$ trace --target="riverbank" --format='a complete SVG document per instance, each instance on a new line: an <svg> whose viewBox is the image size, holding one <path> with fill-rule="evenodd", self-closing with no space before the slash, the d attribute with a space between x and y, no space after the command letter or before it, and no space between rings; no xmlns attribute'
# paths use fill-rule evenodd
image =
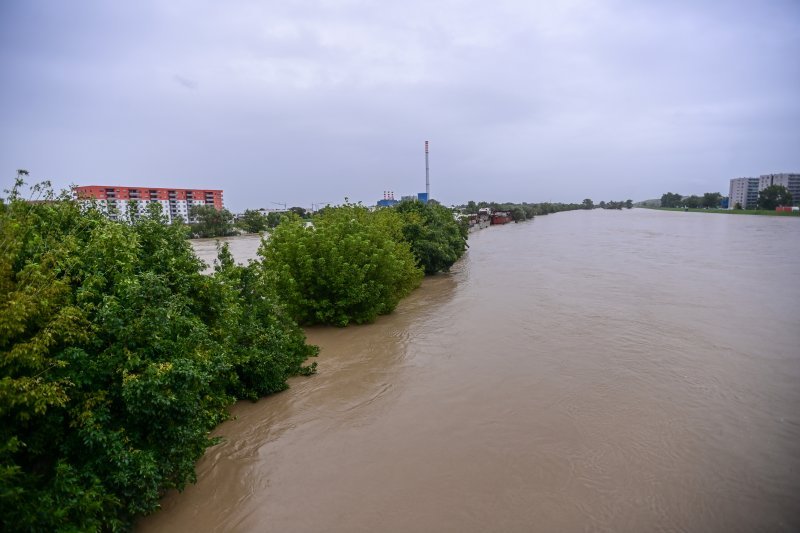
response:
<svg viewBox="0 0 800 533"><path fill-rule="evenodd" d="M710 213L727 214L742 215L751 215L774 216L800 217L800 211L790 212L782 212L766 210L740 210L736 209L732 210L724 209L685 208L673 208L651 207L641 207L644 209L648 209L662 211L672 211L687 212Z"/></svg>

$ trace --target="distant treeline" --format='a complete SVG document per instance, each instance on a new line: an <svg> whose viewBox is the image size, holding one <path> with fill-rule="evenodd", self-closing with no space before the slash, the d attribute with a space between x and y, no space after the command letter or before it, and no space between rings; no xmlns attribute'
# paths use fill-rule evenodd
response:
<svg viewBox="0 0 800 533"><path fill-rule="evenodd" d="M660 207L669 208L687 208L694 209L701 208L712 209L720 207L725 198L720 192L704 193L702 197L694 195L686 196L676 193L667 192L660 198ZM771 185L759 191L756 205L748 206L748 209L758 209L772 211L779 206L791 206L793 202L792 194L784 186L778 185ZM743 206L738 202L733 205L733 209L742 210Z"/></svg>
<svg viewBox="0 0 800 533"><path fill-rule="evenodd" d="M469 201L469 203L456 207L464 213L469 214L473 214L478 213L479 209L485 208L489 208L495 211L500 211L509 212L513 220L516 222L524 221L535 217L563 211L577 210L584 208L583 204L571 203L554 203L550 202L536 203L512 203L508 202L502 203L481 201L476 203L475 201Z"/></svg>
<svg viewBox="0 0 800 533"><path fill-rule="evenodd" d="M311 215L307 210L301 207L292 207L282 212L266 212L248 209L237 219L231 212L226 209L217 210L214 206L191 206L189 213L191 222L189 224L190 232L193 237L208 238L230 236L240 233L260 233L277 226L284 217L296 216L305 219L309 219Z"/></svg>
<svg viewBox="0 0 800 533"><path fill-rule="evenodd" d="M660 207L671 208L687 207L688 208L715 208L719 207L724 197L720 192L710 192L704 193L702 197L696 195L686 196L676 193L667 192L661 196L661 200Z"/></svg>
<svg viewBox="0 0 800 533"><path fill-rule="evenodd" d="M608 209L620 209L624 208L631 209L633 205L633 200L619 201L602 201L596 206L592 200L587 198L581 203L554 203L550 202L538 203L509 203L487 202L483 201L479 202L470 201L466 204L456 207L464 213L469 214L477 213L481 208L489 208L493 211L500 211L509 212L512 218L516 222L524 221L539 216L558 212L576 210L584 210L597 208Z"/></svg>
<svg viewBox="0 0 800 533"><path fill-rule="evenodd" d="M598 204L585 209L593 209L598 206L601 209L633 209L633 200L618 201L610 200L608 202L601 200ZM591 206L591 200L589 200L590 204ZM587 202L584 200L584 204Z"/></svg>

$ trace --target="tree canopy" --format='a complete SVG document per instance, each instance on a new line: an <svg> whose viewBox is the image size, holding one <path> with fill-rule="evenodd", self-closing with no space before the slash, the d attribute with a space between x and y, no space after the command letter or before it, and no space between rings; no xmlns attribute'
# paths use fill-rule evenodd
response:
<svg viewBox="0 0 800 533"><path fill-rule="evenodd" d="M702 207L710 209L718 208L721 202L723 197L721 193L717 192L712 193L708 192L704 194L701 203Z"/></svg>
<svg viewBox="0 0 800 533"><path fill-rule="evenodd" d="M581 209L584 207L583 204L572 203L568 204L564 203L547 202L539 203L529 203L525 202L519 203L502 202L504 203L481 201L476 203L475 201L471 201L459 207L464 213L471 214L476 214L480 208L489 208L494 211L502 211L512 213L512 218L517 222L523 221L514 218L515 208L519 208L525 215L524 220L532 219L536 216L541 216L557 212ZM517 217L519 212L517 210Z"/></svg>
<svg viewBox="0 0 800 533"><path fill-rule="evenodd" d="M683 206L694 209L702 207L702 198L696 195L691 195L683 199Z"/></svg>
<svg viewBox="0 0 800 533"><path fill-rule="evenodd" d="M620 210L624 208L628 209L632 209L633 205L633 201L630 199L623 201L601 201L597 206L603 209L615 209Z"/></svg>
<svg viewBox="0 0 800 533"><path fill-rule="evenodd" d="M402 216L402 235L404 240L408 242L419 266L424 270L425 274L433 274L440 271L446 271L465 253L468 229L456 221L451 210L437 203L426 203L416 200L399 202L393 209Z"/></svg>
<svg viewBox="0 0 800 533"><path fill-rule="evenodd" d="M268 228L273 228L277 226L285 215L285 213L277 212L268 212L267 217L267 224Z"/></svg>
<svg viewBox="0 0 800 533"><path fill-rule="evenodd" d="M302 364L317 349L305 344L304 334L288 316L260 267L235 265L225 249L220 252L220 262L212 276L200 274L204 265L192 254L185 225L167 225L155 210L131 223L113 222L93 209L83 210L66 196L33 206L21 200L16 186L0 208L0 329L0 521L4 530L68 531L128 529L135 516L153 511L165 489L182 488L195 479L194 463L212 442L207 433L226 416L225 407L238 398L253 398L285 388L287 376L314 371Z"/></svg>
<svg viewBox="0 0 800 533"><path fill-rule="evenodd" d="M264 275L273 277L278 294L296 320L303 324L323 323L344 326L352 322L359 323L371 322L379 315L391 312L403 297L418 285L423 275L408 244L402 237L403 222L399 214L391 210L370 211L361 205L347 204L337 207L328 207L318 213L311 227L298 217L287 217L272 231L270 239L262 243L259 253L263 260L259 263Z"/></svg>
<svg viewBox="0 0 800 533"><path fill-rule="evenodd" d="M710 192L704 193L702 197L697 195L692 195L685 197L677 193L667 192L661 196L661 200L660 207L667 208L677 208L681 207L696 208L706 208L710 209L719 207L724 197L720 192Z"/></svg>
<svg viewBox="0 0 800 533"><path fill-rule="evenodd" d="M661 207L670 208L675 208L683 206L683 197L681 194L668 192L661 196Z"/></svg>
<svg viewBox="0 0 800 533"><path fill-rule="evenodd" d="M758 204L759 209L774 210L779 206L791 206L793 199L791 193L784 186L778 185L771 185L759 191Z"/></svg>
<svg viewBox="0 0 800 533"><path fill-rule="evenodd" d="M235 234L233 223L233 215L226 209L217 210L214 206L208 205L198 205L190 207L189 213L191 232L199 237L221 237Z"/></svg>
<svg viewBox="0 0 800 533"><path fill-rule="evenodd" d="M296 206L294 207L289 208L289 212L293 213L301 218L309 218L309 214L305 208Z"/></svg>
<svg viewBox="0 0 800 533"><path fill-rule="evenodd" d="M236 223L236 225L244 231L248 233L259 233L265 231L268 227L268 220L266 216L257 210L246 209Z"/></svg>

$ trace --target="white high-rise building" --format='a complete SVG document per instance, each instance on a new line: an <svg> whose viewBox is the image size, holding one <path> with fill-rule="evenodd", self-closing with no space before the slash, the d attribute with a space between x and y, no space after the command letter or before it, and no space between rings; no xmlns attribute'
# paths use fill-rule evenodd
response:
<svg viewBox="0 0 800 533"><path fill-rule="evenodd" d="M219 210L223 209L223 191L214 189L177 189L119 186L90 185L75 187L73 193L76 199L81 200L94 201L110 218L124 220L129 210L134 206L140 214L145 212L148 204L153 203L159 203L162 208L162 212L170 222L179 218L185 222L189 222L189 211L192 206L209 205Z"/></svg>
<svg viewBox="0 0 800 533"><path fill-rule="evenodd" d="M742 209L754 209L757 205L759 186L759 178L753 178L744 177L740 178L735 178L730 180L729 200L728 209L734 209L738 203Z"/></svg>
<svg viewBox="0 0 800 533"><path fill-rule="evenodd" d="M777 174L766 174L756 178L742 177L744 178L735 178L730 180L729 209L734 209L737 204L740 204L743 209L754 209L757 207L759 192L772 185L779 185L785 187L792 196L792 206L800 206L800 174L794 173L779 173Z"/></svg>

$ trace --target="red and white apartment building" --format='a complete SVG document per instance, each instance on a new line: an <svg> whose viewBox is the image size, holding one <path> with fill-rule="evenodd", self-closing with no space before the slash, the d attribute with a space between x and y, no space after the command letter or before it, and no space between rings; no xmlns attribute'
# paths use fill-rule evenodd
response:
<svg viewBox="0 0 800 533"><path fill-rule="evenodd" d="M111 218L124 220L127 216L129 209L135 208L141 214L145 213L149 204L157 202L161 205L163 214L167 217L170 222L179 218L185 222L189 222L189 210L191 206L206 205L212 206L219 210L223 209L223 191L216 189L178 189L143 187L97 185L78 186L73 189L73 195L77 200L92 201L105 213Z"/></svg>

